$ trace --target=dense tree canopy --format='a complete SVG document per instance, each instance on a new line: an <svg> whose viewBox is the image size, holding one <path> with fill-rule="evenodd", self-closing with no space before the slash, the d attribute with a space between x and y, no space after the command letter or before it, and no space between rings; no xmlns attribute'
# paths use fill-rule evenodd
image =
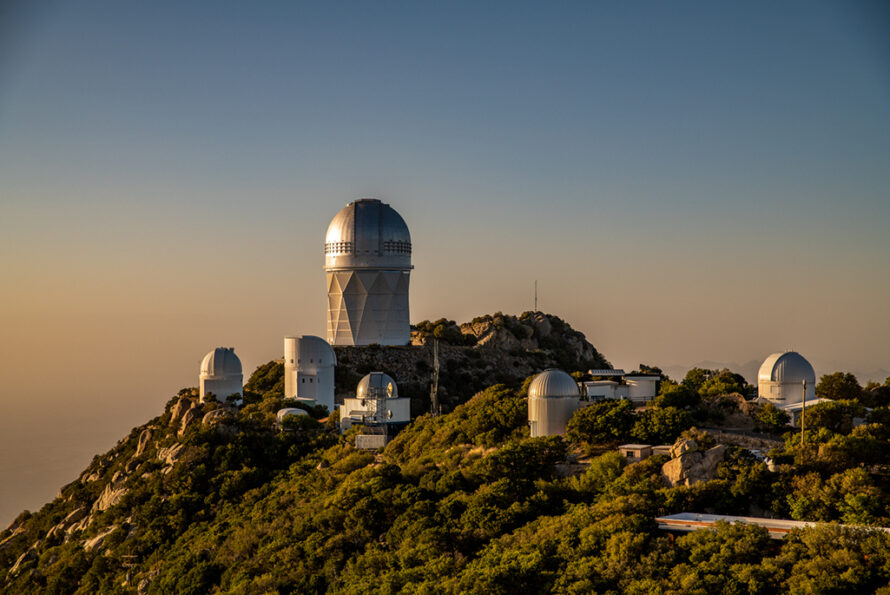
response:
<svg viewBox="0 0 890 595"><path fill-rule="evenodd" d="M862 394L862 388L855 376L849 373L836 372L821 377L815 389L817 397L838 400L858 400Z"/></svg>
<svg viewBox="0 0 890 595"><path fill-rule="evenodd" d="M785 419L770 405L751 407L738 397L708 396L700 404L662 400L637 412L628 400L591 403L572 418L566 437L529 438L526 401L520 389L507 385L493 385L446 415L418 417L378 455L352 447L353 432L340 436L308 416L298 416L279 430L274 413L283 405L274 369L262 367L249 382L252 402L240 408L197 403L191 390L170 401L163 415L135 430L108 453L97 457L82 476L36 514L24 514L0 534L0 591L8 593L874 593L890 585L890 534L833 524L794 532L780 542L754 526L720 524L714 531L700 531L674 538L659 530L653 518L684 511L890 526L890 410L884 406L867 413L867 424L851 428L860 403L842 400L810 409L811 423L802 444L800 432L788 432L771 454L774 471L745 448L730 446L713 479L689 486L667 487L658 456L631 465L610 447L629 438L662 443L683 432L706 447L715 439L710 434L689 428L699 407L717 401L758 422L763 432L785 432ZM719 374L704 379L695 391L685 382L661 392L698 391ZM96 507L103 494L122 489L119 500Z"/></svg>

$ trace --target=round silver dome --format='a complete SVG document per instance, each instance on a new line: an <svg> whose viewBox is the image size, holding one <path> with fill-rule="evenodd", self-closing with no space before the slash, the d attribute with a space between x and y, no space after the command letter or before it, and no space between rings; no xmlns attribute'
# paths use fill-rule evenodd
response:
<svg viewBox="0 0 890 595"><path fill-rule="evenodd" d="M785 384L801 384L805 379L808 385L815 386L816 378L814 369L808 361L798 353L793 351L773 353L766 359L758 372L758 382L773 382Z"/></svg>
<svg viewBox="0 0 890 595"><path fill-rule="evenodd" d="M388 267L404 269L410 269L412 248L410 233L404 220L393 208L377 199L365 198L350 203L336 214L329 225L325 240L325 268L337 268Z"/></svg>
<svg viewBox="0 0 890 595"><path fill-rule="evenodd" d="M580 392L577 382L568 374L562 370L554 369L549 369L542 372L535 377L529 386L528 394L529 398L543 398L580 397Z"/></svg>
<svg viewBox="0 0 890 595"><path fill-rule="evenodd" d="M242 368L241 361L235 353L233 348L218 347L204 356L200 369L200 377L207 379L225 378L236 376L240 378L242 374Z"/></svg>
<svg viewBox="0 0 890 595"><path fill-rule="evenodd" d="M398 398L398 392L396 382L388 375L381 372L373 372L364 376L357 385L356 397L360 399L371 398L375 397L376 388L382 390L385 398Z"/></svg>

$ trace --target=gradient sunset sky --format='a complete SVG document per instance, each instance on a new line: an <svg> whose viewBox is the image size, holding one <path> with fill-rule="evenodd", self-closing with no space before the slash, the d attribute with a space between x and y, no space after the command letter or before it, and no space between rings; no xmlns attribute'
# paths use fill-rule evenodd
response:
<svg viewBox="0 0 890 595"><path fill-rule="evenodd" d="M407 220L414 244L410 319L449 317L461 322L480 314L532 310L534 280L538 280L540 309L558 315L580 331L617 367L688 365L704 360L746 362L792 347L810 359L819 375L839 370L868 371L890 368L890 9L885 2L219 2L88 2L6 2L0 14L0 394L0 526L24 508L37 509L118 438L157 414L180 387L196 385L200 357L217 345L235 346L247 375L258 365L281 355L284 334L324 334L325 298L322 243L327 223L346 202L369 195L390 203Z"/></svg>

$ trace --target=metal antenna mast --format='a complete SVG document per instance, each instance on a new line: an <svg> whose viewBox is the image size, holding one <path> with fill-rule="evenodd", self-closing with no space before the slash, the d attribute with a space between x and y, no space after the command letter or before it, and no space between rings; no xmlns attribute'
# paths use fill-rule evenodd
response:
<svg viewBox="0 0 890 595"><path fill-rule="evenodd" d="M438 340L433 338L433 369L430 393L431 405L431 412L433 416L438 416L440 412L437 393L438 393L439 366L438 349Z"/></svg>
<svg viewBox="0 0 890 595"><path fill-rule="evenodd" d="M538 310L538 306L537 285L537 280L535 280L534 283L534 311L537 312Z"/></svg>

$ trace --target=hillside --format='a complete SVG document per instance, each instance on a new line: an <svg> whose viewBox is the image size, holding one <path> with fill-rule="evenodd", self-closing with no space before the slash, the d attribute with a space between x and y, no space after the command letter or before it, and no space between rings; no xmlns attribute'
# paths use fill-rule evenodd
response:
<svg viewBox="0 0 890 595"><path fill-rule="evenodd" d="M186 389L169 401L161 415L136 429L90 466L37 514L24 513L0 535L0 591L7 593L368 593L536 593L677 593L876 592L890 582L890 535L829 525L796 533L775 543L759 527L727 526L674 539L655 528L654 516L684 511L766 516L887 526L890 522L886 480L890 411L875 408L870 425L852 429L831 424L845 415L844 407L814 416L808 448L798 448L795 434L776 435L775 473L743 449L730 446L715 472L700 483L670 487L661 474L664 455L631 465L611 448L617 443L644 436L671 441L681 433L707 447L710 436L688 428L695 418L735 404L737 397L718 396L681 410L662 399L646 412L634 412L619 401L596 406L564 438L529 438L521 383L491 385L439 417L420 416L378 455L354 450L347 436L308 416L298 417L282 431L275 426L275 413L282 404L274 361L257 369L248 384L252 391L244 408L198 403L194 390ZM763 412L748 405L732 414L758 417Z"/></svg>

